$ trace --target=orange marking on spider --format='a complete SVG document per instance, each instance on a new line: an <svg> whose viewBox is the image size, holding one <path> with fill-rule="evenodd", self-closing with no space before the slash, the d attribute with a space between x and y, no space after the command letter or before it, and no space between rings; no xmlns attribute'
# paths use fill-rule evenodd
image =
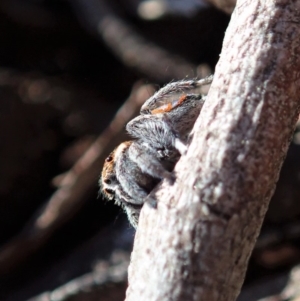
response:
<svg viewBox="0 0 300 301"><path fill-rule="evenodd" d="M151 111L152 114L155 114L169 112L174 108L178 106L184 102L187 98L187 96L186 95L182 95L178 100L174 100L173 102L166 104L158 108Z"/></svg>
<svg viewBox="0 0 300 301"><path fill-rule="evenodd" d="M151 111L152 114L155 114L167 112L171 111L173 107L172 108L172 103L168 103L168 104L162 106L158 108Z"/></svg>
<svg viewBox="0 0 300 301"><path fill-rule="evenodd" d="M174 107L179 105L184 102L187 98L187 96L186 95L182 95L179 99L175 106Z"/></svg>

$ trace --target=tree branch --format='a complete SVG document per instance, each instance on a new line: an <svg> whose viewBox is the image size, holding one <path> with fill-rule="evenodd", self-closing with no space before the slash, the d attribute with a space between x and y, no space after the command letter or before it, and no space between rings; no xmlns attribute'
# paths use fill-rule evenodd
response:
<svg viewBox="0 0 300 301"><path fill-rule="evenodd" d="M104 160L112 148L125 138L124 125L136 115L141 105L148 96L149 90L154 88L149 85L142 85L138 82L133 88L130 96L119 110L110 124L83 155L65 175L58 190L54 193L45 205L20 233L0 248L0 277L2 277L22 263L27 257L31 256L48 241L55 231L69 220L83 205L88 194L93 190Z"/></svg>
<svg viewBox="0 0 300 301"><path fill-rule="evenodd" d="M207 100L194 128L194 138L189 148L187 155L182 157L175 169L177 180L173 186L165 181L155 193L159 200L157 210L145 205L141 214L129 271L129 284L126 301L139 300L211 300L235 300L241 288L249 258L252 251L277 180L294 128L299 111L300 82L299 78L300 62L300 1L278 0L245 0L238 1L226 34L221 55Z"/></svg>
<svg viewBox="0 0 300 301"><path fill-rule="evenodd" d="M105 43L124 64L141 72L159 81L168 81L184 77L188 74L194 74L197 67L178 55L173 54L146 39L136 32L136 30L125 21L116 15L109 5L109 1L91 0L71 0L70 3L76 10L79 16L85 19L85 23L89 25L91 29L96 31L102 38Z"/></svg>
<svg viewBox="0 0 300 301"><path fill-rule="evenodd" d="M210 3L219 9L223 11L228 14L231 14L236 4L236 0L205 0Z"/></svg>

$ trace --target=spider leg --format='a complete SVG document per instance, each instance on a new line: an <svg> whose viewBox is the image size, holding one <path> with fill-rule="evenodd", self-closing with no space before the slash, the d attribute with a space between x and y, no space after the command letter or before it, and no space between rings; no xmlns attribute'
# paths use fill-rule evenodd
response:
<svg viewBox="0 0 300 301"><path fill-rule="evenodd" d="M201 110L204 103L204 98L199 94L187 94L173 100L159 107L152 111L152 114L142 115L135 118L128 123L126 128L129 134L138 139L146 142L159 151L167 152L169 150L176 150L182 155L186 153L187 149L188 136Z"/></svg>
<svg viewBox="0 0 300 301"><path fill-rule="evenodd" d="M130 135L136 138L149 148L155 149L156 151L161 150L171 150L176 149L175 140L178 139L177 134L173 131L170 123L165 120L164 114L157 114L155 115L141 115L137 117L132 120L127 124L126 129Z"/></svg>
<svg viewBox="0 0 300 301"><path fill-rule="evenodd" d="M124 209L127 215L129 221L132 226L136 229L138 226L139 217L141 209L136 209L131 207L127 205L128 206L124 206Z"/></svg>
<svg viewBox="0 0 300 301"><path fill-rule="evenodd" d="M171 96L174 96L174 94L182 94L186 91L194 89L202 86L205 85L211 84L213 79L213 75L210 76L199 80L185 80L174 82L168 84L164 87L159 90L142 105L140 113L143 114L147 114L154 109L156 109L163 104L165 104L166 100L167 99Z"/></svg>
<svg viewBox="0 0 300 301"><path fill-rule="evenodd" d="M175 148L178 150L181 155L186 154L187 150L187 147L180 139L176 138L174 144Z"/></svg>
<svg viewBox="0 0 300 301"><path fill-rule="evenodd" d="M130 197L130 201L132 204L139 205L144 203L144 200L148 194L155 186L159 181L153 177L149 176L149 173L144 173L142 167L130 156L131 150L135 144L135 141L131 141L123 150L118 156L115 164L116 176L120 184L120 188L124 191L124 193ZM127 200L126 196L122 198Z"/></svg>
<svg viewBox="0 0 300 301"><path fill-rule="evenodd" d="M140 212L143 206L143 203L139 204L136 204L136 201L123 191L123 190L120 185L116 190L115 193L115 203L123 208L123 209L126 213L129 221L134 228L137 228L138 224L138 220L139 218Z"/></svg>
<svg viewBox="0 0 300 301"><path fill-rule="evenodd" d="M133 204L143 204L145 199L148 194L148 192L142 187L137 183L137 178L136 180L135 174L131 174L131 173L126 172L124 173L119 173L118 178L121 185L125 193L129 195L130 197L130 202ZM124 198L120 199L124 201Z"/></svg>
<svg viewBox="0 0 300 301"><path fill-rule="evenodd" d="M134 142L131 146L129 150L129 155L130 159L136 163L140 168L142 172L151 176L157 179L161 179L166 178L171 181L174 182L174 177L172 173L166 170L161 161L157 157L156 150L151 148L150 146L143 142L138 140Z"/></svg>

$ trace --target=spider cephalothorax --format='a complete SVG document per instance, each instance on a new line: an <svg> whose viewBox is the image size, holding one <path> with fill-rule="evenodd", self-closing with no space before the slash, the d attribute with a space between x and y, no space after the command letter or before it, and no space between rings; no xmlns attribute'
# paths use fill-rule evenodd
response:
<svg viewBox="0 0 300 301"><path fill-rule="evenodd" d="M174 182L175 178L172 172L181 155L185 153L187 148L190 133L199 114L204 102L204 97L200 94L185 94L186 91L194 89L203 85L210 84L212 80L212 76L201 80L186 80L170 83L158 91L144 103L140 111L140 115L128 122L126 129L128 133L133 139L122 143L109 155L105 161L100 182L102 189L104 195L110 200L114 199L116 203L124 208L132 225L137 228L138 219L140 211L148 195L159 182L164 178Z"/></svg>

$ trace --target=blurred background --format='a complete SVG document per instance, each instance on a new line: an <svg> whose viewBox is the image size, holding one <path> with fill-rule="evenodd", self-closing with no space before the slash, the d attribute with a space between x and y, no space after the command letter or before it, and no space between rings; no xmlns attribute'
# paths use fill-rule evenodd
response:
<svg viewBox="0 0 300 301"><path fill-rule="evenodd" d="M0 0L0 212L0 300L11 301L90 300L124 300L127 283L127 269L134 236L134 232L121 209L104 199L99 193L98 182L104 159L117 144L126 139L124 125L137 114L142 103L158 88L173 80L208 76L213 72L221 50L222 42L235 1L217 0L148 0ZM269 211L250 263L245 285L239 300L295 300L299 294L300 271L297 265L300 260L300 207L299 203L300 191L299 129L297 128Z"/></svg>

